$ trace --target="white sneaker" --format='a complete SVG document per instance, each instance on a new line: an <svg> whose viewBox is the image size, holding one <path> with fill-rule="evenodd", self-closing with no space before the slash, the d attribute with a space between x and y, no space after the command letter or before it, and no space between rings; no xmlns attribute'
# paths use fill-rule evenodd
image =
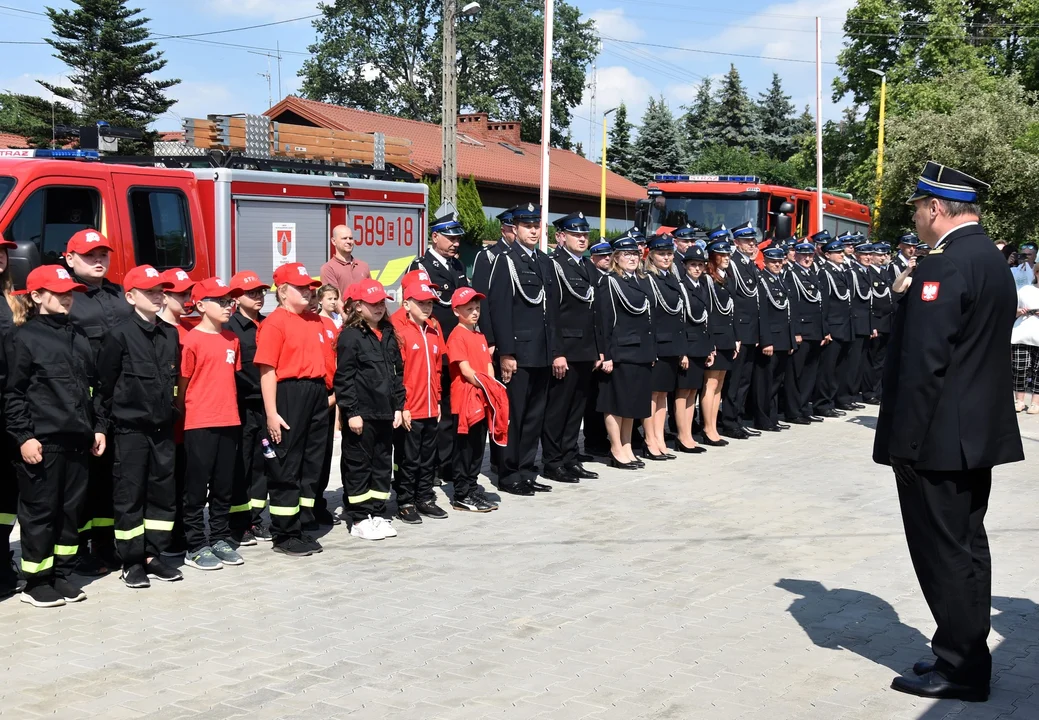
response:
<svg viewBox="0 0 1039 720"><path fill-rule="evenodd" d="M385 536L381 529L370 516L362 521L353 523L350 530L350 535L367 540L383 540Z"/></svg>
<svg viewBox="0 0 1039 720"><path fill-rule="evenodd" d="M384 538L391 537L396 537L399 535L393 526L391 520L381 517L377 517L372 519L381 533L382 532Z"/></svg>

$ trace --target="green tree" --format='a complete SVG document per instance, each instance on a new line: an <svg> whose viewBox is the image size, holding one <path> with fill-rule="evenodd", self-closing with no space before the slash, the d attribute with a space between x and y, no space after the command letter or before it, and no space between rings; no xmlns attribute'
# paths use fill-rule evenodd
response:
<svg viewBox="0 0 1039 720"><path fill-rule="evenodd" d="M782 84L778 73L773 73L772 80L769 89L760 95L756 108L757 112L757 124L760 134L760 147L766 154L779 160L787 160L797 151L798 141L796 134L796 125L795 108L791 101L791 97L783 92Z"/></svg>
<svg viewBox="0 0 1039 720"><path fill-rule="evenodd" d="M609 131L609 139L607 151L607 167L613 172L630 179L634 168L633 160L634 154L631 138L632 125L627 119L627 113L626 106L622 103L618 108L614 116L613 124Z"/></svg>
<svg viewBox="0 0 1039 720"><path fill-rule="evenodd" d="M851 193L862 201L871 202L874 196L875 160L875 146L863 141L866 131L866 119L859 117L858 107L846 107L839 122L827 121L823 124L823 184L826 189ZM815 133L801 135L799 152L790 161L809 185L816 185L816 148Z"/></svg>
<svg viewBox="0 0 1039 720"><path fill-rule="evenodd" d="M663 97L658 100L651 97L646 111L643 117L640 131L634 146L634 169L630 179L639 184L646 185L656 173L676 172L682 168L683 162L679 135L674 118Z"/></svg>
<svg viewBox="0 0 1039 720"><path fill-rule="evenodd" d="M484 212L479 192L474 180L471 176L467 179L462 179L458 184L458 211L459 220L465 229L464 238L466 242L478 246L482 244L482 237L486 224L486 216Z"/></svg>
<svg viewBox="0 0 1039 720"><path fill-rule="evenodd" d="M152 77L165 67L167 61L149 38L148 18L140 16L140 10L128 8L124 0L74 0L75 10L45 8L52 25L54 37L44 39L55 51L55 56L74 71L68 76L71 88L38 81L56 96L81 106L83 122L105 121L117 126L125 126L143 130L176 102L165 93L181 81L174 79L159 80Z"/></svg>
<svg viewBox="0 0 1039 720"><path fill-rule="evenodd" d="M78 125L78 117L71 107L57 101L53 103L37 96L13 93L0 93L0 129L26 137L31 145L38 147L49 147L52 136L52 117L54 125Z"/></svg>
<svg viewBox="0 0 1039 720"><path fill-rule="evenodd" d="M755 124L754 109L735 66L731 65L730 70L723 79L716 98L715 114L712 125L713 132L719 142L729 147L754 147L760 144L759 137Z"/></svg>
<svg viewBox="0 0 1039 720"><path fill-rule="evenodd" d="M763 182L795 187L804 187L814 183L814 178L805 174L805 168L790 161L785 161L741 147L730 147L718 144L706 147L700 155L691 165L689 169L691 173L712 175L717 174L752 175L761 178Z"/></svg>
<svg viewBox="0 0 1039 720"><path fill-rule="evenodd" d="M713 142L713 131L712 122L715 112L715 103L712 93L712 83L711 78L704 78L698 87L695 98L688 106L684 106L685 113L680 120L680 130L682 135L683 149L689 162L695 161L706 146Z"/></svg>

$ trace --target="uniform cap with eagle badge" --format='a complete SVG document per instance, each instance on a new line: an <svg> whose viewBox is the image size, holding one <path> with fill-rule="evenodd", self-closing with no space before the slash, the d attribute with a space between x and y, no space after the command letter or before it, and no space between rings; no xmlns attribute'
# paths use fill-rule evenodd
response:
<svg viewBox="0 0 1039 720"><path fill-rule="evenodd" d="M163 279L162 274L150 265L141 265L130 269L124 276L122 284L124 291L135 290L148 290L159 288L166 290L172 290L174 283Z"/></svg>
<svg viewBox="0 0 1039 720"><path fill-rule="evenodd" d="M833 239L829 231L824 229L812 235L809 239L816 244L822 244L824 245L832 241Z"/></svg>
<svg viewBox="0 0 1039 720"><path fill-rule="evenodd" d="M510 208L503 211L496 216L502 226L513 226L513 212L514 208Z"/></svg>
<svg viewBox="0 0 1039 720"><path fill-rule="evenodd" d="M870 243L860 243L854 246L854 253L862 255L872 255L874 251L874 245Z"/></svg>
<svg viewBox="0 0 1039 720"><path fill-rule="evenodd" d="M70 252L82 255L99 248L103 248L112 251L114 248L110 241L102 234L96 230L88 228L78 231L69 238L66 248L66 253Z"/></svg>
<svg viewBox="0 0 1039 720"><path fill-rule="evenodd" d="M712 254L731 255L733 254L734 250L733 246L728 242L723 240L711 243L708 247L708 252Z"/></svg>
<svg viewBox="0 0 1039 720"><path fill-rule="evenodd" d="M518 205L513 209L512 214L513 224L522 223L540 223L542 209L540 204L528 203L524 205Z"/></svg>
<svg viewBox="0 0 1039 720"><path fill-rule="evenodd" d="M843 253L844 249L844 244L842 240L838 239L831 239L823 248L823 253Z"/></svg>
<svg viewBox="0 0 1039 720"><path fill-rule="evenodd" d="M672 236L677 240L686 240L691 241L695 240L698 233L698 229L690 223L686 223L685 225L677 228L672 232Z"/></svg>
<svg viewBox="0 0 1039 720"><path fill-rule="evenodd" d="M897 244L915 247L919 244L919 239L917 235L913 233L905 233L897 239Z"/></svg>
<svg viewBox="0 0 1039 720"><path fill-rule="evenodd" d="M609 255L612 251L611 245L609 241L603 241L592 246L589 250L590 255L594 256L601 255Z"/></svg>
<svg viewBox="0 0 1039 720"><path fill-rule="evenodd" d="M741 239L757 241L757 235L750 220L745 223L730 230L731 234L734 239Z"/></svg>
<svg viewBox="0 0 1039 720"><path fill-rule="evenodd" d="M569 233L582 234L586 234L590 232L590 225L582 212L575 212L556 219L553 224L558 231L563 231Z"/></svg>
<svg viewBox="0 0 1039 720"><path fill-rule="evenodd" d="M810 242L805 241L794 244L794 250L796 254L807 255L813 255L815 252L815 246Z"/></svg>
<svg viewBox="0 0 1039 720"><path fill-rule="evenodd" d="M451 213L432 220L430 231L444 236L455 237L463 235L465 232L464 228L459 221L456 213Z"/></svg>
<svg viewBox="0 0 1039 720"><path fill-rule="evenodd" d="M656 233L648 239L647 246L650 251L674 251L674 239L670 233Z"/></svg>
<svg viewBox="0 0 1039 720"><path fill-rule="evenodd" d="M770 247L761 252L765 260L770 261L780 261L784 259L786 255L785 250L779 247Z"/></svg>
<svg viewBox="0 0 1039 720"><path fill-rule="evenodd" d="M730 233L724 224L712 229L707 232L707 239L711 241L718 240L722 238L726 238L730 236Z"/></svg>
<svg viewBox="0 0 1039 720"><path fill-rule="evenodd" d="M698 245L693 245L682 255L683 262L700 262L707 263L707 255L706 250Z"/></svg>
<svg viewBox="0 0 1039 720"><path fill-rule="evenodd" d="M990 185L955 169L947 167L933 161L927 161L917 184L915 192L907 199L906 204L912 205L917 200L928 197L933 197L956 202L977 203L980 192L989 189Z"/></svg>
<svg viewBox="0 0 1039 720"><path fill-rule="evenodd" d="M886 243L876 243L873 247L873 254L882 256L885 255L889 255L891 251L891 246Z"/></svg>

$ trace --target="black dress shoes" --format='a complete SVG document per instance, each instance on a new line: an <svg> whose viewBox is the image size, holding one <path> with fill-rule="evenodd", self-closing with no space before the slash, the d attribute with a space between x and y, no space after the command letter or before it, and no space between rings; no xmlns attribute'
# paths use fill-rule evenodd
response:
<svg viewBox="0 0 1039 720"><path fill-rule="evenodd" d="M816 416L823 418L835 418L840 417L844 414L832 409L821 411L817 411Z"/></svg>
<svg viewBox="0 0 1039 720"><path fill-rule="evenodd" d="M880 405L881 402L879 398L870 397L872 398L865 398L862 402L867 405Z"/></svg>
<svg viewBox="0 0 1039 720"><path fill-rule="evenodd" d="M743 428L740 428L736 430L722 430L718 432L723 436L738 440L747 439L752 436Z"/></svg>
<svg viewBox="0 0 1039 720"><path fill-rule="evenodd" d="M912 669L915 675L920 676L925 675L935 670L935 662L932 660L925 660L916 662Z"/></svg>
<svg viewBox="0 0 1039 720"><path fill-rule="evenodd" d="M705 436L702 442L705 445L712 447L723 447L729 445L728 441L724 439L720 439L716 441L709 438Z"/></svg>
<svg viewBox="0 0 1039 720"><path fill-rule="evenodd" d="M541 474L547 479L563 483L579 483L579 478L570 473L569 469L558 468L550 470L547 469Z"/></svg>
<svg viewBox="0 0 1039 720"><path fill-rule="evenodd" d="M706 452L706 449L698 445L694 447L688 447L679 442L676 441L675 448L678 451L682 453L693 454L698 454Z"/></svg>
<svg viewBox="0 0 1039 720"><path fill-rule="evenodd" d="M921 697L933 699L953 699L968 702L985 702L989 696L989 688L961 684L952 682L945 678L938 672L932 671L918 677L908 678L901 676L894 678L891 684L892 689L905 693Z"/></svg>
<svg viewBox="0 0 1039 720"><path fill-rule="evenodd" d="M532 491L537 492L551 492L552 488L551 486L536 482L535 480L527 480L527 485Z"/></svg>
<svg viewBox="0 0 1039 720"><path fill-rule="evenodd" d="M611 453L609 454L608 467L629 470L634 470L639 468L636 462L624 462L617 460Z"/></svg>
<svg viewBox="0 0 1039 720"><path fill-rule="evenodd" d="M744 426L743 425L742 430L750 436L752 437L756 437L761 435L761 431Z"/></svg>
<svg viewBox="0 0 1039 720"><path fill-rule="evenodd" d="M807 418L798 417L788 420L788 422L793 425L810 425L812 421Z"/></svg>
<svg viewBox="0 0 1039 720"><path fill-rule="evenodd" d="M851 411L857 409L856 404L852 403L839 403L835 406L838 410L845 411Z"/></svg>
<svg viewBox="0 0 1039 720"><path fill-rule="evenodd" d="M785 430L790 429L790 425L780 422L778 422L774 425L780 430Z"/></svg>
<svg viewBox="0 0 1039 720"><path fill-rule="evenodd" d="M818 415L812 415L808 416L801 419L807 420L810 423L819 423L823 422L824 418Z"/></svg>
<svg viewBox="0 0 1039 720"><path fill-rule="evenodd" d="M585 469L580 462L568 466L564 469L572 476L579 479L596 479L599 477L598 473Z"/></svg>
<svg viewBox="0 0 1039 720"><path fill-rule="evenodd" d="M781 428L777 425L773 425L760 428L755 428L760 432L780 432Z"/></svg>
<svg viewBox="0 0 1039 720"><path fill-rule="evenodd" d="M497 487L498 490L505 493L522 496L530 496L534 495L534 490L525 483L499 483Z"/></svg>

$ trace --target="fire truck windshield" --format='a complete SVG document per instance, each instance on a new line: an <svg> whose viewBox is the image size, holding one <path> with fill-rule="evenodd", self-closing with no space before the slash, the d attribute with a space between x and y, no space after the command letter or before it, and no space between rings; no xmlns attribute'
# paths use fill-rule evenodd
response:
<svg viewBox="0 0 1039 720"><path fill-rule="evenodd" d="M651 234L661 227L675 228L690 223L697 227L707 230L723 225L728 229L752 221L760 241L765 220L765 204L761 198L737 198L726 196L700 194L694 195L674 195L664 194L652 198L646 232Z"/></svg>
<svg viewBox="0 0 1039 720"><path fill-rule="evenodd" d="M0 176L0 204L2 204L14 186L15 182L14 178L5 176Z"/></svg>

